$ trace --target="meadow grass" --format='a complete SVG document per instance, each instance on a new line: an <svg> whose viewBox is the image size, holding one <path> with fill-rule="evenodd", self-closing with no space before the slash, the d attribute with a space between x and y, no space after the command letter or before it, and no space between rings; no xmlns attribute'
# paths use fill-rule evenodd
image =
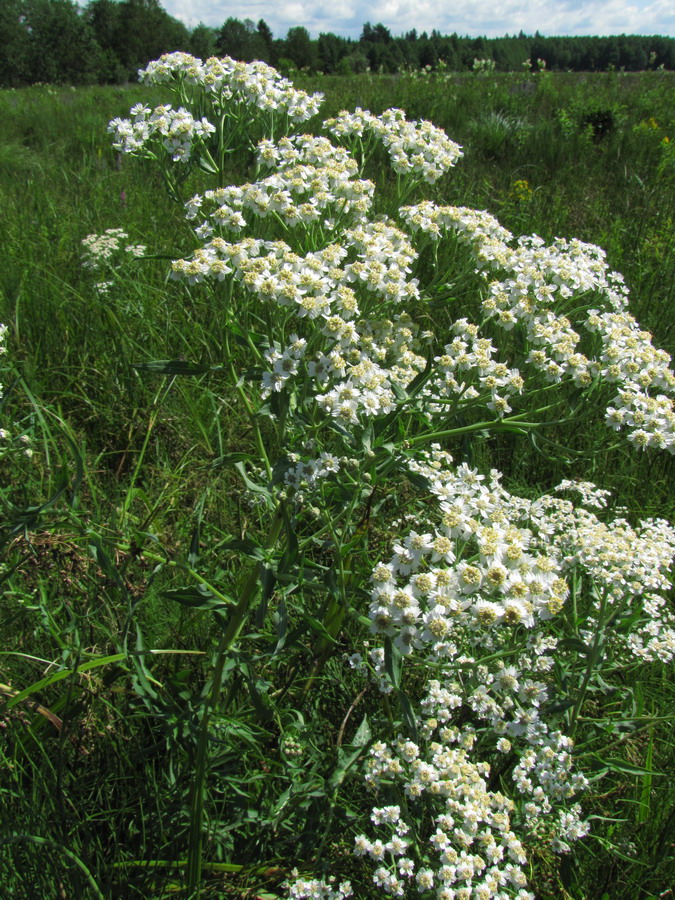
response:
<svg viewBox="0 0 675 900"><path fill-rule="evenodd" d="M254 449L255 436L234 392L219 375L224 363L246 370L246 347L233 347L230 360L223 359L226 325L224 311L197 290L167 279L169 259L187 256L180 205L168 199L158 174L112 150L105 124L140 98L159 103L163 91L139 87L70 89L43 86L0 93L4 135L0 149L1 241L0 320L11 327L2 412L31 437L32 459L6 454L0 461L3 649L0 654L0 792L4 822L0 832L0 883L6 897L185 897L194 767L198 759L200 715L219 626L201 614L206 597L215 609L219 590L242 570L232 539L244 542L263 527L227 457ZM659 346L675 354L675 117L673 76L660 72L639 74L452 77L442 81L380 76L304 79L297 86L326 92L325 116L360 105L378 113L392 105L439 125L466 150L462 163L428 192L435 201L487 210L516 233L576 237L602 245L631 288L634 314ZM311 669L326 607L312 620L282 608L270 620L261 601L252 632L243 639L237 666L224 673L225 714L218 718L208 760L203 891L213 897L275 897L292 868L306 859L338 862L357 881L362 870L341 833L363 810L362 787L345 779L349 752L356 752L356 726L374 705L334 654L306 681L275 650L286 639ZM596 777L587 808L594 817L593 835L562 858L543 851L534 860L533 883L542 898L629 900L666 896L672 885L673 798L672 669L636 665L611 686L590 693L581 718L595 723L579 746ZM460 459L503 471L513 490L546 490L564 478L587 479L613 491L615 507L631 516L675 518L672 455L636 454L596 420L548 431L546 443L513 435L465 438L453 450ZM148 246L146 259L125 261L124 277L105 295L82 264L82 238L113 226ZM199 367L189 378L147 362L176 359ZM476 301L458 285L454 317ZM292 763L294 745L302 748L302 765Z"/></svg>

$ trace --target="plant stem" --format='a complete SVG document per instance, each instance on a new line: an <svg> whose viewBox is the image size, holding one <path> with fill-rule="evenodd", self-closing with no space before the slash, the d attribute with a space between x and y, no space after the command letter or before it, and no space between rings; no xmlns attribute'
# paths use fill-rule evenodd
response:
<svg viewBox="0 0 675 900"><path fill-rule="evenodd" d="M257 563L250 572L241 591L238 603L233 611L226 630L217 647L212 680L205 699L200 725L194 776L190 804L190 831L187 858L187 881L188 895L197 899L201 894L200 886L202 873L204 800L205 796L210 722L213 711L217 708L220 698L224 667L229 651L240 636L259 583L259 566ZM282 509L278 505L268 536L267 547L272 548L278 539L283 521Z"/></svg>
<svg viewBox="0 0 675 900"><path fill-rule="evenodd" d="M605 614L607 607L607 593L603 591L593 644L587 656L587 663L579 693L570 718L569 731L569 735L573 738L580 711L584 702L587 689L596 665L601 658L601 649L604 638Z"/></svg>

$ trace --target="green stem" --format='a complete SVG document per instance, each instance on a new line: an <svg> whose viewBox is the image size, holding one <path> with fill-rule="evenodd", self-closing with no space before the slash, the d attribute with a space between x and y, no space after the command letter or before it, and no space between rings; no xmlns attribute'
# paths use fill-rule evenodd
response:
<svg viewBox="0 0 675 900"><path fill-rule="evenodd" d="M439 431L410 438L407 443L411 446L427 443L442 438L455 436L484 430L497 431L503 429L517 427L517 428L530 429L540 427L540 423L520 421L517 417L511 417L489 421L484 421L476 423L472 425Z"/></svg>
<svg viewBox="0 0 675 900"><path fill-rule="evenodd" d="M596 666L601 658L601 647L604 637L605 616L607 608L607 595L604 591L601 601L593 644L587 656L587 662L578 696L571 714L569 728L569 736L573 738L580 712L583 705L588 687Z"/></svg>
<svg viewBox="0 0 675 900"><path fill-rule="evenodd" d="M199 899L201 893L200 885L202 873L204 804L206 781L210 722L213 711L217 708L221 693L224 667L230 650L239 637L243 628L253 599L257 591L259 580L259 565L256 564L249 574L241 591L239 600L232 613L226 630L217 647L213 676L204 704L200 726L190 804L190 830L187 860L187 886L189 896ZM271 524L266 547L271 548L275 545L284 522L280 505Z"/></svg>
<svg viewBox="0 0 675 900"><path fill-rule="evenodd" d="M167 559L165 556L142 549L137 550L127 543L119 542L115 542L113 546L117 550L124 553L132 553L136 552L145 559L151 561L156 562L160 564L179 569L187 574L197 583L205 588L219 600L231 607L234 602L232 598L218 590L213 584L208 581L199 573L189 566L179 561Z"/></svg>
<svg viewBox="0 0 675 900"><path fill-rule="evenodd" d="M126 520L128 511L133 499L133 490L139 475L154 427L161 407L168 395L175 380L175 376L170 381L164 392L164 396L160 397L162 390L158 391L153 404L154 409L149 419L144 440L139 455L124 501L122 508L122 528L126 524Z"/></svg>
<svg viewBox="0 0 675 900"><path fill-rule="evenodd" d="M232 382L241 399L249 419L255 438L257 447L260 457L264 464L268 479L271 481L273 473L272 468L262 437L260 430L259 423L249 399L242 387L241 380L238 376L233 364L229 344L229 336L226 330L225 337L225 351Z"/></svg>

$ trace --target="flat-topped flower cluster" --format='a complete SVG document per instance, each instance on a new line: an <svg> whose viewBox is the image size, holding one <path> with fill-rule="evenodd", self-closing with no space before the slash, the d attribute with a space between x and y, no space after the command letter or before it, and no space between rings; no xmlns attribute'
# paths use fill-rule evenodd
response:
<svg viewBox="0 0 675 900"><path fill-rule="evenodd" d="M439 206L427 201L399 210L404 221L414 232L422 232L435 243L451 234L470 251L487 282L487 293L481 305L485 316L507 331L517 326L523 330L530 348L526 361L553 383L569 378L580 388L588 387L597 379L616 386L617 392L606 412L607 423L616 430L627 428L629 440L642 449L650 446L675 452L675 378L668 353L653 347L651 337L627 311L628 293L621 275L608 269L602 248L576 240L559 239L549 246L538 236L521 237L517 240L488 213L462 207ZM596 352L587 354L581 350L585 343ZM581 307L576 324L569 318ZM577 329L583 329L587 338L585 342ZM595 346L587 337L597 335ZM499 273L500 278L491 278L491 272Z"/></svg>
<svg viewBox="0 0 675 900"><path fill-rule="evenodd" d="M130 234L119 228L108 228L101 234L94 233L87 236L82 240L83 254L82 264L85 268L94 269L103 267L120 255L135 258L143 256L147 249L145 245L128 243Z"/></svg>
<svg viewBox="0 0 675 900"><path fill-rule="evenodd" d="M664 519L646 519L635 528L623 518L601 521L595 513L560 498L546 495L532 505L532 514L545 524L548 539L562 556L564 571L580 571L591 579L595 589L595 601L588 612L582 635L590 644L595 639L601 618L610 618L618 623L631 621L632 629L616 628L607 633L607 638L619 655L630 661L634 657L647 661L671 662L675 657L675 619L669 599L672 589L672 573L675 560L675 529Z"/></svg>
<svg viewBox="0 0 675 900"><path fill-rule="evenodd" d="M299 317L332 319L330 334L337 336L335 350L362 344L360 330L368 333L373 324L367 319L355 320L370 291L380 293L385 301L413 301L424 297L413 271L419 253L408 237L391 223L366 222L373 202L373 182L357 178L358 165L345 149L335 147L326 139L303 135L258 145L259 159L275 171L259 182L208 191L187 201L186 215L191 221L207 210L210 217L195 229L203 244L190 259L174 261L172 274L193 283L209 278L237 277L262 300L288 305L294 301ZM583 390L600 380L619 388L605 414L610 427L628 429L628 438L638 447L656 446L675 452L675 381L668 354L653 347L650 337L626 311L627 291L620 276L609 271L600 248L577 241L559 240L549 247L535 236L515 240L487 213L426 203L400 209L403 222L414 232L426 233L435 241L448 231L469 249L489 284L482 305L486 318L504 329L522 328L529 350L523 362L551 384L567 379ZM421 395L431 413L444 412L450 402L484 400L486 409L499 419L512 411L512 398L523 393L526 383L519 368L497 358L497 349L479 327L463 318L454 323L455 338L435 359L436 367ZM326 249L299 257L285 245L247 238L232 245L225 237L244 231L253 222L246 216L279 222L295 243L310 231L323 243L335 237ZM581 304L587 309L575 326L566 312ZM409 382L419 373L405 364L402 369ZM502 272L500 280L487 280L490 269ZM360 346L355 369L366 363ZM385 401L374 408L389 411L391 406ZM338 300L347 294L351 310ZM366 365L380 363L372 353ZM367 416L371 408L366 403L361 409Z"/></svg>
<svg viewBox="0 0 675 900"><path fill-rule="evenodd" d="M675 657L675 619L667 603L675 554L675 529L664 520L645 520L635 529L624 518L602 522L594 512L550 494L533 502L505 491L495 470L487 478L465 464L455 466L450 455L438 447L407 462L410 470L428 481L427 518L394 545L392 558L373 568L370 613L373 631L390 637L405 656L427 647L438 660L467 638L491 647L490 631L499 625L530 628L561 613L569 593L569 580L582 573L591 580L598 600L589 610L585 637L591 635L601 602L613 606L615 618L620 613L636 617L629 637L616 630L611 639L642 659L669 661ZM606 501L607 493L583 482L579 490L594 506ZM562 482L561 490L575 489L574 483Z"/></svg>
<svg viewBox="0 0 675 900"><path fill-rule="evenodd" d="M318 407L343 422L357 424L360 419L386 414L394 408L395 388L407 386L427 364L422 352L425 339L408 315L394 310L418 297L417 281L407 279L415 256L407 236L388 222L373 222L342 230L340 243L331 243L319 250L300 255L283 241L266 241L250 238L231 243L220 237L212 237L191 259L174 261L171 276L193 283L209 278L225 279L228 275L265 304L273 303L290 311L299 321L312 324L301 350L287 347L266 355L266 362L274 365L262 375L263 397L286 388L302 369L302 381L312 390ZM384 308L392 309L391 319L382 315Z"/></svg>
<svg viewBox="0 0 675 900"><path fill-rule="evenodd" d="M129 234L120 228L108 228L101 234L93 233L86 236L82 241L82 263L83 267L99 275L104 272L111 276L106 280L94 282L94 290L100 295L107 295L115 284L113 278L117 269L127 261L143 257L147 249L145 245L129 243Z"/></svg>
<svg viewBox="0 0 675 900"><path fill-rule="evenodd" d="M114 135L112 147L123 153L137 153L150 149L155 139L159 140L174 162L189 162L194 142L216 132L216 128L204 117L198 120L183 107L174 110L170 104L160 105L152 109L142 104L138 104L130 110L131 119L115 118L109 123L108 131Z"/></svg>
<svg viewBox="0 0 675 900"><path fill-rule="evenodd" d="M343 110L336 118L326 120L325 127L338 138L352 144L355 137L361 144L363 138L381 141L388 153L393 170L400 175L417 175L426 183L433 184L455 165L462 155L462 148L448 138L444 132L427 120L408 122L404 110L392 108L377 116L366 110L358 108L352 113Z"/></svg>
<svg viewBox="0 0 675 900"><path fill-rule="evenodd" d="M484 632L502 624L532 628L537 619L548 619L561 611L569 590L556 548L541 540L537 521L532 523L529 516L530 503L505 491L495 470L487 478L465 464L454 467L451 456L438 448L409 462L410 470L428 480L427 522L394 545L391 560L379 563L373 571L370 613L374 631L393 637L401 652L407 655L427 645L435 655L443 656L458 627Z"/></svg>
<svg viewBox="0 0 675 900"><path fill-rule="evenodd" d="M371 208L374 185L371 181L357 179L358 165L344 148L335 147L325 138L308 135L282 138L277 144L268 140L258 143L258 161L261 166L275 168L274 174L253 183L207 191L203 196L196 195L186 203L186 218L193 219L210 209L209 218L196 229L197 237L206 238L214 233L239 232L248 224L243 214L247 212L259 218L275 217L288 227L318 224L323 229L331 230L339 223L362 219Z"/></svg>
<svg viewBox="0 0 675 900"><path fill-rule="evenodd" d="M511 650L507 663L497 652L484 664L454 647L427 685L417 720L418 740L400 737L392 744L374 742L366 766L366 780L378 797L388 795L399 784L408 810L404 818L400 805L376 806L371 815L377 836L358 835L355 839L355 854L369 858L374 866L373 882L386 894L395 896L533 898L527 887L527 846L548 844L555 853L569 852L571 843L587 835L589 828L575 799L588 788L588 780L573 768L573 742L559 731L549 728L544 714L559 641L534 632L516 655ZM482 760L488 755L500 766L500 757L514 759L510 777L516 791L513 798L489 788L492 765Z"/></svg>
<svg viewBox="0 0 675 900"><path fill-rule="evenodd" d="M113 135L113 145L118 151L157 159L161 158L160 147L175 162L189 163L192 159L195 146L205 149L204 156L212 166L216 165L207 150L210 136L215 135L226 119L237 122L237 128L245 135L256 122L256 113L285 119L289 126L303 122L316 114L323 98L322 94L309 95L296 89L274 69L262 62L242 63L228 58L210 58L205 61L182 52L166 54L139 71L139 80L149 84L170 84L175 87L182 102L177 109L170 104L163 104L151 109L141 102L131 109L129 118L114 118L107 128ZM200 93L208 115L193 116L188 107L196 92Z"/></svg>
<svg viewBox="0 0 675 900"><path fill-rule="evenodd" d="M8 327L4 323L0 323L0 358L4 356L7 352L6 340L7 340ZM0 399L2 399L3 393L3 386L0 382ZM2 437L5 437L4 433Z"/></svg>
<svg viewBox="0 0 675 900"><path fill-rule="evenodd" d="M294 122L306 121L318 112L323 98L321 93L309 94L295 88L289 80L283 77L272 67L261 61L247 63L235 61L229 57L220 58L212 57L205 61L184 52L168 53L139 70L139 81L150 84L171 83L203 89L212 103L222 106L239 104L263 111L273 111L287 115Z"/></svg>

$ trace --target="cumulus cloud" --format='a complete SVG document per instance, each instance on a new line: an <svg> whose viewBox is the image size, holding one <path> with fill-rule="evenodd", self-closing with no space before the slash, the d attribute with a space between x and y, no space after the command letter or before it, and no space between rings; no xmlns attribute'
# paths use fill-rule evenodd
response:
<svg viewBox="0 0 675 900"><path fill-rule="evenodd" d="M555 0L502 0L498 5L492 0L420 0L413 5L402 0L288 0L280 2L256 0L240 5L221 0L164 0L163 7L191 28L200 22L213 26L222 25L227 18L265 19L277 38L284 37L290 27L305 26L314 38L322 31L358 39L364 22L384 24L396 36L414 28L419 32L437 29L443 34L457 33L463 35L495 37L522 31L531 35L537 30L544 35L564 35L657 34L675 36L675 4L670 0Z"/></svg>

